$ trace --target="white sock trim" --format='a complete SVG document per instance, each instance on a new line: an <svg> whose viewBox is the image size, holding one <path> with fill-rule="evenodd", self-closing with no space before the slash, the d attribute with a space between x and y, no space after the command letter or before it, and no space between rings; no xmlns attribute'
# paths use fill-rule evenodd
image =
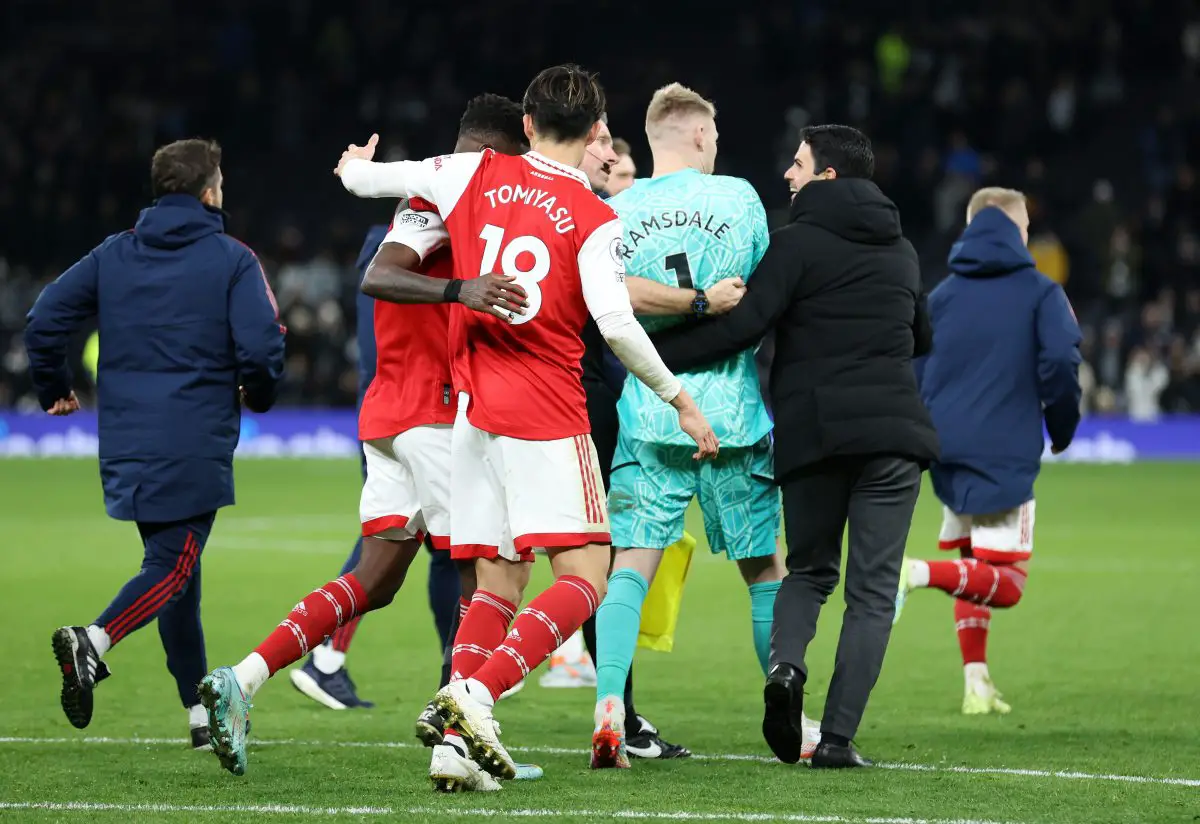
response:
<svg viewBox="0 0 1200 824"><path fill-rule="evenodd" d="M495 701L492 696L489 689L481 682L473 678L469 678L463 684L469 697L490 709L494 707Z"/></svg>
<svg viewBox="0 0 1200 824"><path fill-rule="evenodd" d="M198 704L187 708L189 727L193 729L207 726L208 719L206 710L202 705Z"/></svg>
<svg viewBox="0 0 1200 824"><path fill-rule="evenodd" d="M327 675L335 673L345 666L346 653L336 650L329 644L325 643L313 648L313 664L319 672Z"/></svg>
<svg viewBox="0 0 1200 824"><path fill-rule="evenodd" d="M984 662L972 662L964 665L964 676L965 680L968 685L985 681L990 679L988 664Z"/></svg>
<svg viewBox="0 0 1200 824"><path fill-rule="evenodd" d="M929 585L930 574L929 565L927 562L920 560L914 560L910 562L908 582L910 588L923 588Z"/></svg>
<svg viewBox="0 0 1200 824"><path fill-rule="evenodd" d="M102 658L112 646L110 638L105 629L97 625L92 624L86 628L86 633L98 656Z"/></svg>
<svg viewBox="0 0 1200 824"><path fill-rule="evenodd" d="M241 662L233 667L234 673L243 692L250 699L270 677L269 667L262 656L256 652L252 652Z"/></svg>

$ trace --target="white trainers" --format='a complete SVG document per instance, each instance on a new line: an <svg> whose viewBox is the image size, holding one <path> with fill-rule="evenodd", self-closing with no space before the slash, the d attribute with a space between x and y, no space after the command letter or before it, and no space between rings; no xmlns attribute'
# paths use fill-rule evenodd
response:
<svg viewBox="0 0 1200 824"><path fill-rule="evenodd" d="M448 793L463 792L489 792L502 790L501 784L466 755L465 749L459 749L455 744L454 737L448 736L445 743L433 747L429 775L435 791Z"/></svg>
<svg viewBox="0 0 1200 824"><path fill-rule="evenodd" d="M625 769L630 767L625 738L625 712L623 700L616 696L608 696L597 702L594 715L595 725L592 741L592 751L590 765L592 769L618 768Z"/></svg>
<svg viewBox="0 0 1200 824"><path fill-rule="evenodd" d="M594 688L596 684L596 673L594 667L589 660L572 663L562 660L556 662L552 660L549 669L539 677L539 683L540 687L553 689L562 688L566 689L575 688Z"/></svg>
<svg viewBox="0 0 1200 824"><path fill-rule="evenodd" d="M961 712L965 715L997 714L1004 715L1011 712L1011 706L1002 699L1002 695L996 688L989 677L967 680Z"/></svg>
<svg viewBox="0 0 1200 824"><path fill-rule="evenodd" d="M525 687L525 680L523 679L514 686L500 695L500 700L510 698L520 692Z"/></svg>
<svg viewBox="0 0 1200 824"><path fill-rule="evenodd" d="M454 682L441 689L433 700L448 727L452 727L460 733L472 760L493 776L511 781L516 775L515 763L499 739L500 729L492 714L493 701L486 687L472 678L464 681Z"/></svg>
<svg viewBox="0 0 1200 824"><path fill-rule="evenodd" d="M820 724L819 722L810 718L806 715L802 715L802 732L801 759L810 759L815 750L820 742L821 735Z"/></svg>

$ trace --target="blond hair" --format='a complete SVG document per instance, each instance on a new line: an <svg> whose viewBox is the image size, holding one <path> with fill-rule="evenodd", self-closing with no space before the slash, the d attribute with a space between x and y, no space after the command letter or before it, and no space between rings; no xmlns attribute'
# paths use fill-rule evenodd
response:
<svg viewBox="0 0 1200 824"><path fill-rule="evenodd" d="M714 104L691 89L676 82L660 88L654 93L647 110L645 128L647 136L652 140L662 136L670 121L694 115L715 118L716 112Z"/></svg>
<svg viewBox="0 0 1200 824"><path fill-rule="evenodd" d="M966 216L967 223L971 222L978 213L985 208L995 206L1006 212L1016 206L1026 206L1026 195L1019 190L997 187L986 187L975 192L968 202Z"/></svg>
<svg viewBox="0 0 1200 824"><path fill-rule="evenodd" d="M613 150L618 156L631 155L632 153L632 148L629 142L621 138L614 138L613 143Z"/></svg>

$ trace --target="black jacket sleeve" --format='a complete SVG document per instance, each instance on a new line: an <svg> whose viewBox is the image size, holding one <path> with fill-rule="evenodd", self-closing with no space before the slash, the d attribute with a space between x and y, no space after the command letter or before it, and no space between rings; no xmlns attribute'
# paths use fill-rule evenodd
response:
<svg viewBox="0 0 1200 824"><path fill-rule="evenodd" d="M666 365L674 372L687 372L727 358L758 343L777 322L791 302L802 264L792 253L788 243L774 239L748 281L746 293L740 303L727 314L711 320L672 329L653 335L652 340Z"/></svg>
<svg viewBox="0 0 1200 824"><path fill-rule="evenodd" d="M914 357L920 357L931 353L933 342L933 330L928 308L928 299L927 294L923 293L918 296L915 308L915 314L913 323L914 347Z"/></svg>

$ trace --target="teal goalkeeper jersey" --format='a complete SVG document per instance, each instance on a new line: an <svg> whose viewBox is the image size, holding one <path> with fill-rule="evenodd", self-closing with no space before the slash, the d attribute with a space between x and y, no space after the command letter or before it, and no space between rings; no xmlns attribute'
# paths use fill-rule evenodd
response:
<svg viewBox="0 0 1200 824"><path fill-rule="evenodd" d="M769 244L765 211L754 188L743 179L687 170L641 181L607 201L618 214L624 227L626 273L683 288L707 289L722 279L738 276L748 280ZM747 447L758 443L773 427L761 397L753 347L702 370L679 374L684 386L698 404L724 447ZM692 445L692 441L679 427L676 411L630 374L626 381L618 407L621 431L630 438L659 444ZM638 317L647 331L654 332L682 322L685 317Z"/></svg>

